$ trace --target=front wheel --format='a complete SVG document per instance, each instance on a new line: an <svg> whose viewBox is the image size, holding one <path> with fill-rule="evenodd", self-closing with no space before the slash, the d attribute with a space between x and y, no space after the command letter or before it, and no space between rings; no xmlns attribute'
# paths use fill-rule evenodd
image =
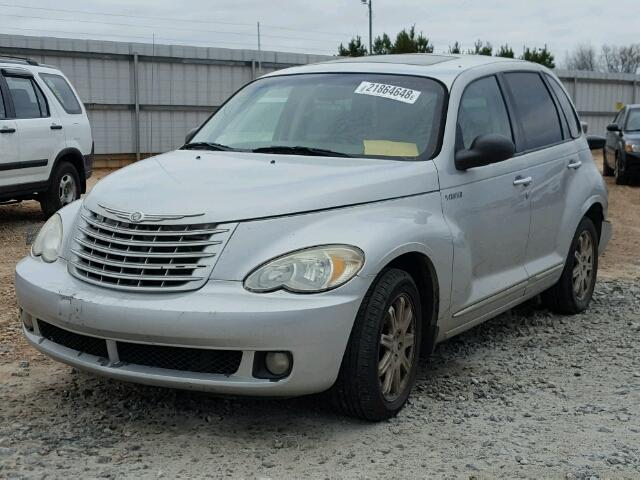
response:
<svg viewBox="0 0 640 480"><path fill-rule="evenodd" d="M626 172L625 172L621 157L618 153L615 159L615 167L614 171L615 183L618 185L625 185L628 183L627 176Z"/></svg>
<svg viewBox="0 0 640 480"><path fill-rule="evenodd" d="M558 283L542 294L543 303L553 311L564 314L576 314L585 310L588 306L592 297L597 275L598 261L598 238L596 229L590 218L584 217L581 221L575 233L562 275Z"/></svg>
<svg viewBox="0 0 640 480"><path fill-rule="evenodd" d="M608 163L607 162L607 156L606 149L603 149L603 176L613 176L614 174L614 169L610 167Z"/></svg>
<svg viewBox="0 0 640 480"><path fill-rule="evenodd" d="M80 182L78 173L73 165L67 162L61 162L54 171L51 177L51 182L48 189L41 197L40 202L42 210L46 218L50 217L54 213L68 204L80 198Z"/></svg>
<svg viewBox="0 0 640 480"><path fill-rule="evenodd" d="M330 392L334 406L346 414L372 421L379 421L396 415L405 404L415 382L419 360L422 328L420 299L415 282L409 274L402 270L390 269L380 275L365 297L358 313L343 360L338 379Z"/></svg>

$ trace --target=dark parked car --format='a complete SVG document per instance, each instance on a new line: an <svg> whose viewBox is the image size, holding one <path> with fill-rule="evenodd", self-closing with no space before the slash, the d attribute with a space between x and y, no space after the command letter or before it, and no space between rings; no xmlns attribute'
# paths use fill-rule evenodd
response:
<svg viewBox="0 0 640 480"><path fill-rule="evenodd" d="M604 152L603 175L608 176L615 176L616 184L622 185L627 184L634 174L640 174L640 104L626 106L618 113L613 122L607 126L606 144Z"/></svg>

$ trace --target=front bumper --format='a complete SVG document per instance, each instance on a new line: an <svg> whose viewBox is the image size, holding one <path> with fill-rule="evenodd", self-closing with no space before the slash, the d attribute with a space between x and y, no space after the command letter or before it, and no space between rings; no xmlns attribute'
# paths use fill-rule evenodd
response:
<svg viewBox="0 0 640 480"><path fill-rule="evenodd" d="M234 394L277 396L293 396L325 391L335 382L357 311L371 281L359 276L337 290L313 295L297 295L285 292L258 294L247 292L240 282L211 280L199 290L189 292L152 294L121 292L88 284L71 276L63 259L50 265L28 256L16 266L16 292L19 305L23 312L36 320L35 331L24 330L27 340L36 348L54 359L94 373L122 380L153 385ZM212 374L120 363L113 347L119 342L192 348L243 351L238 371L230 375ZM37 323L38 319L70 332L108 340L109 360L73 350L41 337ZM293 368L288 376L278 381L255 378L253 372L254 355L261 351L289 351L293 358Z"/></svg>

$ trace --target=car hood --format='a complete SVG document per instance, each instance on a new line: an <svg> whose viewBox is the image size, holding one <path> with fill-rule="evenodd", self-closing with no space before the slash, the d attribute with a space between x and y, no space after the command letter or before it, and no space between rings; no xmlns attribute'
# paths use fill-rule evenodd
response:
<svg viewBox="0 0 640 480"><path fill-rule="evenodd" d="M624 139L630 141L638 143L640 143L640 132L633 130L635 131L628 131L624 132Z"/></svg>
<svg viewBox="0 0 640 480"><path fill-rule="evenodd" d="M420 162L362 158L342 158L260 154L240 152L221 152L178 150L144 160L112 173L99 182L85 199L86 208L95 209L98 205L128 212L142 212L146 214L174 215L201 214L198 221L219 223L293 214L372 202L434 191L438 189L437 171L432 161Z"/></svg>

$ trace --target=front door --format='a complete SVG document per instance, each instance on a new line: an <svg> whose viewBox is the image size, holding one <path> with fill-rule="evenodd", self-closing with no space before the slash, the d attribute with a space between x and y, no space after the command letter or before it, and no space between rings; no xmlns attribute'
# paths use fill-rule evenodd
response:
<svg viewBox="0 0 640 480"><path fill-rule="evenodd" d="M523 296L527 278L523 262L528 240L530 217L529 185L527 177L526 164L521 158L513 158L505 161L448 175L447 182L441 190L443 211L452 231L454 240L454 256L451 311L453 319L448 334L453 335L456 331L467 327L470 322L479 322ZM468 149L476 137L486 134L498 134L513 139L513 131L501 88L495 76L488 76L470 83L464 91L458 113L456 150Z"/></svg>

